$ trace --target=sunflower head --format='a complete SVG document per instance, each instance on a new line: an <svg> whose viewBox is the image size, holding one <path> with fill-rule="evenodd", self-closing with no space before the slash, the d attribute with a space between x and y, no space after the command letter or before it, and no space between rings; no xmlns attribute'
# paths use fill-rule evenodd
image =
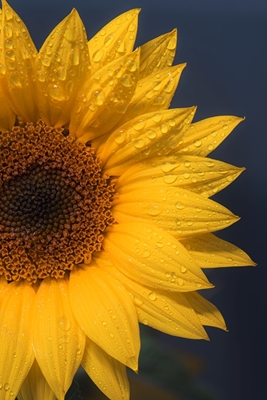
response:
<svg viewBox="0 0 267 400"><path fill-rule="evenodd" d="M178 33L174 30L134 49L139 9L127 11L109 23L88 41L84 25L75 9L52 31L38 52L24 23L7 2L3 0L0 18L0 313L1 322L0 340L3 344L0 353L0 398L26 400L63 400L80 364L96 384L111 400L129 399L129 388L125 366L137 371L140 346L139 322L172 335L195 339L208 339L203 326L208 325L225 329L224 320L217 308L200 295L198 290L213 287L203 272L204 268L228 266L254 265L242 250L218 238L213 233L234 223L239 218L209 198L228 185L241 173L242 169L207 157L228 135L242 119L231 116L219 116L193 123L195 107L168 109L185 64L172 66Z"/></svg>

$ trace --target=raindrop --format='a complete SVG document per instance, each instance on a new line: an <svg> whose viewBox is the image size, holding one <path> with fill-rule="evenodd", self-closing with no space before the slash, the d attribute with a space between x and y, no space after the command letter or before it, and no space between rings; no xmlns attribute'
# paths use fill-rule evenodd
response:
<svg viewBox="0 0 267 400"><path fill-rule="evenodd" d="M58 319L58 326L61 330L68 331L70 328L70 322L69 318L65 317L67 316L63 316Z"/></svg>
<svg viewBox="0 0 267 400"><path fill-rule="evenodd" d="M198 148L198 146L199 148L202 144L201 140L197 140L194 142L194 146Z"/></svg>
<svg viewBox="0 0 267 400"><path fill-rule="evenodd" d="M103 51L101 50L99 50L94 53L92 58L94 62L98 63L99 62L100 62L103 56Z"/></svg>
<svg viewBox="0 0 267 400"><path fill-rule="evenodd" d="M155 292L152 292L148 294L148 298L152 301L155 301L157 298L157 296Z"/></svg>
<svg viewBox="0 0 267 400"><path fill-rule="evenodd" d="M115 139L114 139L117 144L121 144L125 141L126 137L126 136L125 132L121 131L123 132L119 132L116 136Z"/></svg>
<svg viewBox="0 0 267 400"><path fill-rule="evenodd" d="M181 273L186 273L187 269L186 267L182 266L180 268Z"/></svg>
<svg viewBox="0 0 267 400"><path fill-rule="evenodd" d="M109 35L105 38L104 43L105 47L109 47L111 44L114 38L114 36L115 35L111 34Z"/></svg>
<svg viewBox="0 0 267 400"><path fill-rule="evenodd" d="M138 149L142 148L144 145L145 144L143 140L141 139L137 139L133 141L134 148L135 147Z"/></svg>
<svg viewBox="0 0 267 400"><path fill-rule="evenodd" d="M146 258L150 256L151 254L148 250L144 250L142 254L142 257Z"/></svg>

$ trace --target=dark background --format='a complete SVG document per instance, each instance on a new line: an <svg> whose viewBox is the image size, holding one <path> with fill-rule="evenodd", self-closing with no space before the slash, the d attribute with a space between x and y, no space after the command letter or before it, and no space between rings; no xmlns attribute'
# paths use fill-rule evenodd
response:
<svg viewBox="0 0 267 400"><path fill-rule="evenodd" d="M130 8L141 7L137 46L176 27L179 34L177 55L175 63L187 62L187 67L183 73L172 107L198 105L196 120L214 115L227 114L246 116L246 120L234 130L232 134L211 156L247 169L236 182L215 197L218 201L242 217L241 221L224 231L220 232L220 236L234 243L247 251L258 264L258 268L237 268L212 271L208 276L217 288L207 293L207 297L218 306L225 318L230 333L208 328L210 342L192 341L164 336L156 339L161 343L184 355L187 362L192 357L200 362L200 374L193 379L213 389L216 400L267 400L266 375L266 317L267 305L266 298L267 268L265 260L266 246L265 234L266 216L266 143L267 128L266 119L267 59L266 52L267 30L267 1L253 0L104 0L87 1L83 0L10 0L10 4L20 15L27 25L38 48L55 25L69 13L72 7L77 8L85 24L89 38L111 19Z"/></svg>

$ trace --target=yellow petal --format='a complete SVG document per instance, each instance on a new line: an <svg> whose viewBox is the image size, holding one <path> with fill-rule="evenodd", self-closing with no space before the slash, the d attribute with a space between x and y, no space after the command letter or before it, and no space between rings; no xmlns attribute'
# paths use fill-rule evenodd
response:
<svg viewBox="0 0 267 400"><path fill-rule="evenodd" d="M174 146L175 147L180 140L185 131L187 130L195 112L195 108L186 108L184 109L173 109L142 115L130 121L112 133L103 146L97 151L103 162L105 172L111 175L120 175L130 166L142 160L143 161L147 158L168 154Z"/></svg>
<svg viewBox="0 0 267 400"><path fill-rule="evenodd" d="M33 341L34 349L37 361L46 380L59 400L63 400L66 393L81 362L84 350L85 342L85 336L73 316L70 306L68 291L68 283L64 280L58 280L47 278L41 284L38 290L36 298L35 312L33 324L34 328L33 335Z"/></svg>
<svg viewBox="0 0 267 400"><path fill-rule="evenodd" d="M74 9L64 20L58 24L45 41L38 55L36 62L36 73L38 85L38 102L40 114L45 123L51 126L60 126L70 121L69 120L72 104L81 84L89 74L89 56L87 46L87 39L85 29L77 11Z"/></svg>
<svg viewBox="0 0 267 400"><path fill-rule="evenodd" d="M192 307L188 301L184 293L175 294L170 292L165 292L161 290L157 290L153 291L142 284L130 279L113 266L101 257L103 252L95 260L98 266L122 283L131 295L137 311L139 322L149 326L153 328L171 335L194 339L207 339L206 333Z"/></svg>
<svg viewBox="0 0 267 400"><path fill-rule="evenodd" d="M84 269L80 268L76 271L72 271L70 278L70 292L72 309L76 319L88 337L112 357L131 368L136 369L140 345L139 331L136 313L132 301L124 288L108 278L104 272L95 267L91 266Z"/></svg>
<svg viewBox="0 0 267 400"><path fill-rule="evenodd" d="M92 73L105 66L112 61L131 52L135 42L138 24L138 15L141 9L132 9L120 15L111 21L98 32L88 43L89 51L92 62Z"/></svg>
<svg viewBox="0 0 267 400"><path fill-rule="evenodd" d="M166 34L160 36L148 42L141 46L140 67L139 80L151 74L156 71L156 72L172 65L173 59L174 59L177 42L177 31L176 29Z"/></svg>
<svg viewBox="0 0 267 400"><path fill-rule="evenodd" d="M137 82L139 63L139 50L120 58L98 71L87 80L79 91L76 101L71 114L70 130L73 136L79 137L79 140L85 142L101 135L110 129L120 120L127 109L127 107L134 93Z"/></svg>
<svg viewBox="0 0 267 400"><path fill-rule="evenodd" d="M125 172L116 182L116 188L120 190L120 193L124 193L143 187L151 186L155 184L164 186L167 185L188 189L192 192L198 193L205 197L211 196L223 189L239 176L244 169L240 168L215 160L207 158L195 156L169 156L159 158L159 157L148 160L145 165L141 162L134 165Z"/></svg>
<svg viewBox="0 0 267 400"><path fill-rule="evenodd" d="M191 238L186 238L182 240L183 244L194 258L200 267L203 268L229 267L236 266L254 266L256 265L245 252L236 246L211 234L201 234L203 235L198 235Z"/></svg>
<svg viewBox="0 0 267 400"><path fill-rule="evenodd" d="M29 33L25 25L20 18L9 5L5 0L3 0L1 43L2 50L0 57L0 75L4 92L7 99L13 111L25 121L30 122L36 122L39 117L36 105L35 91L36 92L34 67L37 51L33 43Z"/></svg>
<svg viewBox="0 0 267 400"><path fill-rule="evenodd" d="M203 325L216 327L227 331L224 319L221 314L219 310L211 303L199 294L195 292L187 293L186 292L185 296L195 311Z"/></svg>
<svg viewBox="0 0 267 400"><path fill-rule="evenodd" d="M182 140L174 150L173 148L173 153L179 152L181 154L199 155L204 157L220 145L220 144L232 131L243 119L233 116L217 116L202 120L191 125L191 126L186 132Z"/></svg>
<svg viewBox="0 0 267 400"><path fill-rule="evenodd" d="M35 297L35 293L31 286L24 282L18 284L14 282L8 285L8 287L4 287L5 293L0 302L0 318L1 322L0 337L1 347L0 345L1 391L1 400L15 399L21 385L28 373L34 360L34 355L31 342L32 324L32 305Z"/></svg>
<svg viewBox="0 0 267 400"><path fill-rule="evenodd" d="M0 82L0 105L1 103L0 112L0 131L3 132L7 131L12 129L13 126L15 121L15 114L7 103L5 94L4 93L1 86L1 80Z"/></svg>
<svg viewBox="0 0 267 400"><path fill-rule="evenodd" d="M120 121L120 125L124 124L130 120L146 113L166 109L169 107L172 98L175 92L182 72L186 64L181 64L170 68L166 68L161 71L157 71L151 75L139 81L135 93L127 110L123 117Z"/></svg>
<svg viewBox="0 0 267 400"><path fill-rule="evenodd" d="M87 339L84 355L82 362L82 366L93 381L104 394L111 400L129 400L129 384L126 372L126 367L109 355L93 342Z"/></svg>
<svg viewBox="0 0 267 400"><path fill-rule="evenodd" d="M152 225L141 223L131 223L114 225L107 230L104 242L104 248L113 263L119 270L130 278L147 286L157 289L182 292L197 290L201 288L208 288L212 286L207 280L205 276L184 247L172 236Z"/></svg>
<svg viewBox="0 0 267 400"><path fill-rule="evenodd" d="M113 215L117 222L121 223L132 222L137 220L154 224L170 232L174 235L180 238L184 236L192 236L193 234L216 231L224 228L236 222L240 218L233 214L227 209L219 204L187 190L170 186L155 183L135 190L130 190L124 193L120 193L120 189L117 190L117 195L114 200L112 210Z"/></svg>
<svg viewBox="0 0 267 400"><path fill-rule="evenodd" d="M44 377L36 360L35 360L27 376L22 385L19 393L17 397L20 400L56 400L55 395Z"/></svg>

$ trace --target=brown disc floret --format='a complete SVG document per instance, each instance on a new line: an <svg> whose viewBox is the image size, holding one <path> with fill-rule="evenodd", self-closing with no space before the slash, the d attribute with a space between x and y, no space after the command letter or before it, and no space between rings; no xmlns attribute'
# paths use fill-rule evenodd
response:
<svg viewBox="0 0 267 400"><path fill-rule="evenodd" d="M92 252L100 251L103 239L103 233L107 227L115 222L110 209L114 193L114 186L110 181L109 177L102 173L100 160L96 156L92 148L80 143L73 142L66 129L48 127L41 121L34 125L16 126L9 132L0 134L0 274L5 276L7 281L26 279L32 283L49 276L57 278L61 278L78 263L90 263Z"/></svg>

